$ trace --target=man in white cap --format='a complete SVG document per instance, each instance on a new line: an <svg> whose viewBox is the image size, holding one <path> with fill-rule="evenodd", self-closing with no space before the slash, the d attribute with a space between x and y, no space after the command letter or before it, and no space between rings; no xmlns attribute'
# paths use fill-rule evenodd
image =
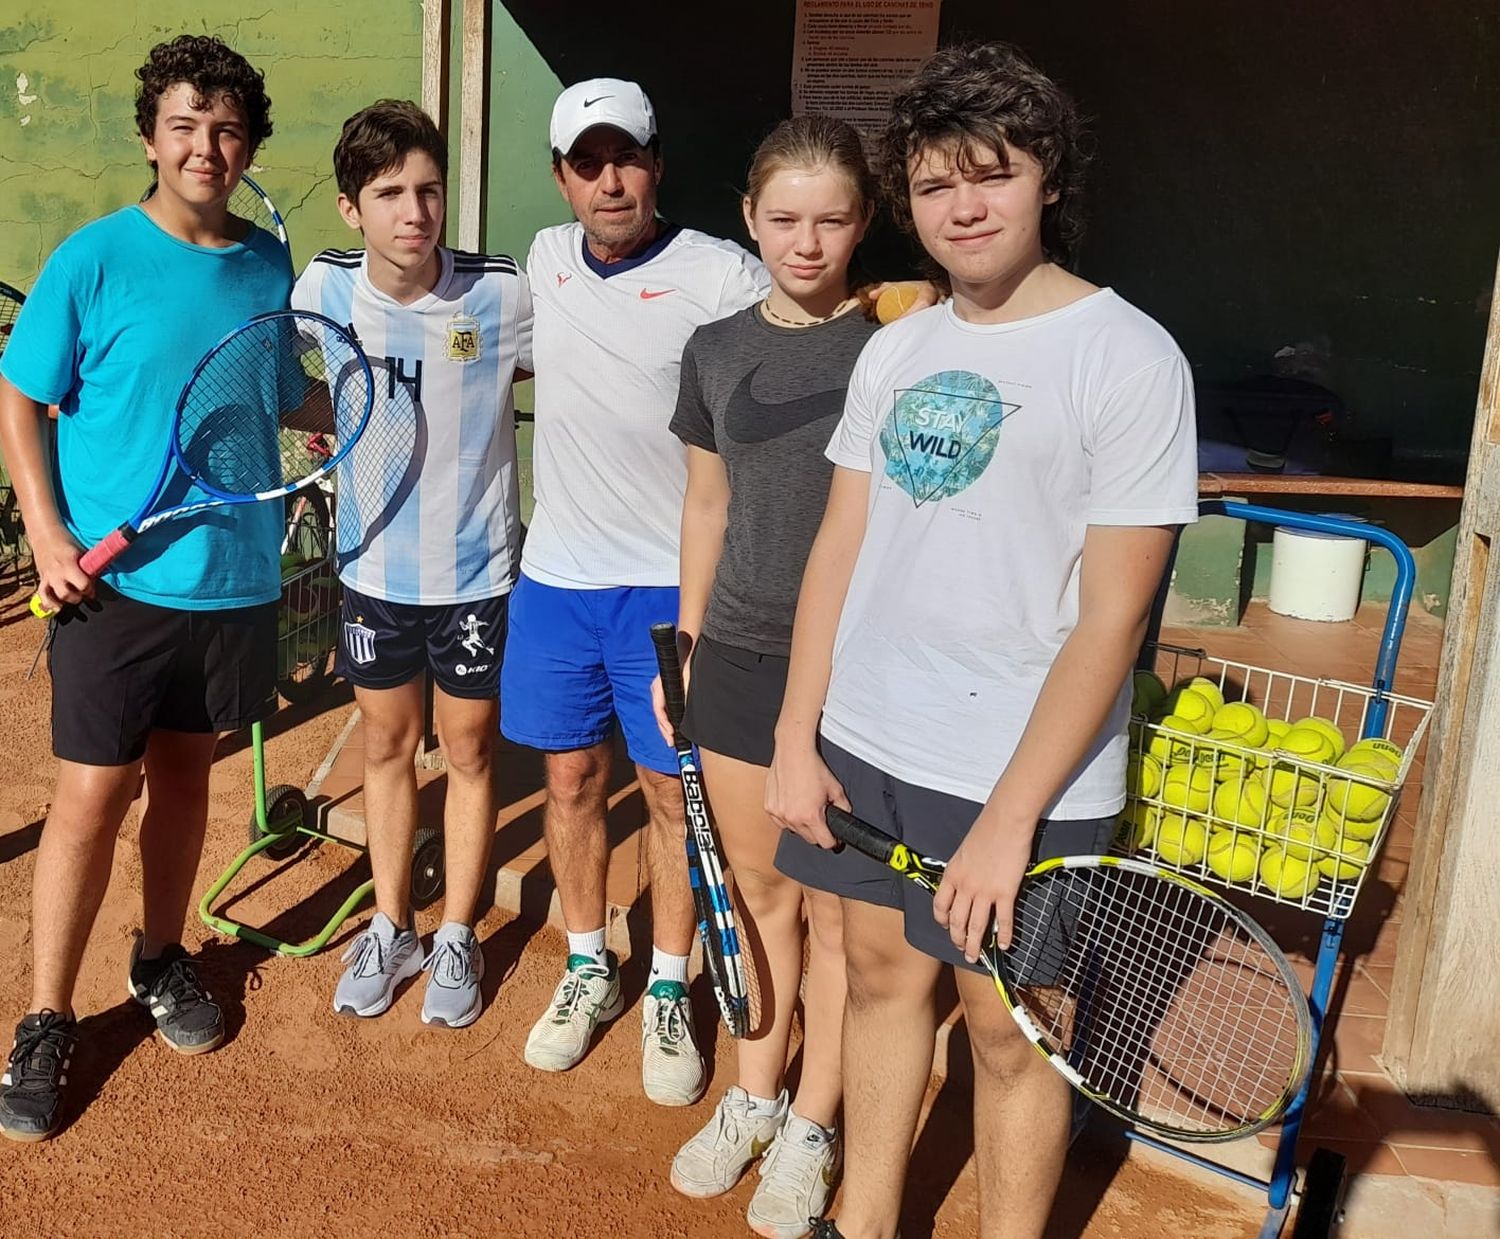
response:
<svg viewBox="0 0 1500 1239"><path fill-rule="evenodd" d="M677 619L679 530L686 476L685 450L668 429L677 398L682 350L695 328L743 309L764 297L770 282L760 262L733 243L671 224L656 215L657 189L663 170L653 107L637 83L598 78L569 87L555 102L550 127L554 179L577 220L539 233L527 261L535 302L535 508L512 601L501 688L503 734L546 753L545 839L569 938L568 966L551 1003L528 1037L525 1060L540 1070L565 1071L583 1059L597 1025L622 1013L618 961L605 948L607 863L606 809L614 727L618 725L637 769L649 818L644 839L653 917L653 966L643 1008L643 1083L647 1096L662 1105L691 1105L705 1086L704 1064L695 1043L686 983L694 920L683 842L683 811L676 759L656 729L649 691L656 669L649 625Z"/></svg>

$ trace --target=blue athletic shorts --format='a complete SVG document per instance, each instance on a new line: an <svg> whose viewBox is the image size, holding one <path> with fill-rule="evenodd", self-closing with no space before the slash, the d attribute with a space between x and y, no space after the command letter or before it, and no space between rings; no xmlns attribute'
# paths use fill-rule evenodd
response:
<svg viewBox="0 0 1500 1239"><path fill-rule="evenodd" d="M675 587L623 587L592 590L558 588L539 583L522 574L510 597L509 625L501 675L501 733L513 742L546 751L567 751L587 748L610 737L617 718L632 761L666 775L678 772L677 759L656 728L649 688L658 671L649 629L653 623L677 621L679 590Z"/></svg>

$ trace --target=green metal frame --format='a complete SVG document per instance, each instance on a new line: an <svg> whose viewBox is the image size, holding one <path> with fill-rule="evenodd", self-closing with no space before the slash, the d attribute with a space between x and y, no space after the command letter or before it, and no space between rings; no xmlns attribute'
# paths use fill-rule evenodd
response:
<svg viewBox="0 0 1500 1239"><path fill-rule="evenodd" d="M374 892L373 878L363 883L352 892L318 933L299 943L286 942L263 929L245 925L215 912L212 906L249 862L283 839L285 833L270 832L267 816L263 727L258 722L252 725L252 738L255 804L255 822L262 836L238 855L224 872L206 891L199 903L198 912L204 923L214 930L289 957L306 957L321 951L349 918ZM334 836L303 823L294 828L294 832L320 842L334 843L359 853L367 851L363 846Z"/></svg>

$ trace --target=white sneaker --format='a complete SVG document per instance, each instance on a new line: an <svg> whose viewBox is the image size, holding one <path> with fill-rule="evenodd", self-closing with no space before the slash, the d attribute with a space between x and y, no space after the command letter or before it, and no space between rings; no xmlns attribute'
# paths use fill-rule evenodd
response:
<svg viewBox="0 0 1500 1239"><path fill-rule="evenodd" d="M617 963L612 953L607 953L605 966L586 955L570 955L567 969L546 1012L531 1029L524 1051L525 1062L539 1070L558 1072L569 1070L585 1056L597 1025L617 1017L624 1008Z"/></svg>
<svg viewBox="0 0 1500 1239"><path fill-rule="evenodd" d="M676 981L658 981L649 988L643 1002L642 1053L642 1075L644 1090L648 1099L662 1106L687 1106L698 1100L706 1084L705 1064L695 1043L691 1009L686 986Z"/></svg>
<svg viewBox="0 0 1500 1239"><path fill-rule="evenodd" d="M833 1193L839 1167L840 1151L837 1135L791 1112L761 1162L760 1179L747 1210L747 1222L753 1232L768 1239L800 1239L810 1233L813 1219L821 1218Z"/></svg>
<svg viewBox="0 0 1500 1239"><path fill-rule="evenodd" d="M731 1086L725 1093L707 1124L683 1145L674 1158L671 1170L671 1182L675 1189L686 1196L698 1198L716 1197L731 1190L749 1168L771 1144L785 1122L789 1111L788 1097L785 1091L779 1096L777 1110L768 1116L753 1113L748 1093L738 1086Z"/></svg>

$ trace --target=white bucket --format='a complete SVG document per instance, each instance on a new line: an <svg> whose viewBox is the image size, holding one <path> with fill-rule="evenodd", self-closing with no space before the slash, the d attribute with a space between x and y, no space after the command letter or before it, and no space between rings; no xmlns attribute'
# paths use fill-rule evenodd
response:
<svg viewBox="0 0 1500 1239"><path fill-rule="evenodd" d="M1364 539L1279 528L1274 533L1269 605L1272 612L1301 619L1336 622L1353 619L1358 607L1368 545Z"/></svg>

